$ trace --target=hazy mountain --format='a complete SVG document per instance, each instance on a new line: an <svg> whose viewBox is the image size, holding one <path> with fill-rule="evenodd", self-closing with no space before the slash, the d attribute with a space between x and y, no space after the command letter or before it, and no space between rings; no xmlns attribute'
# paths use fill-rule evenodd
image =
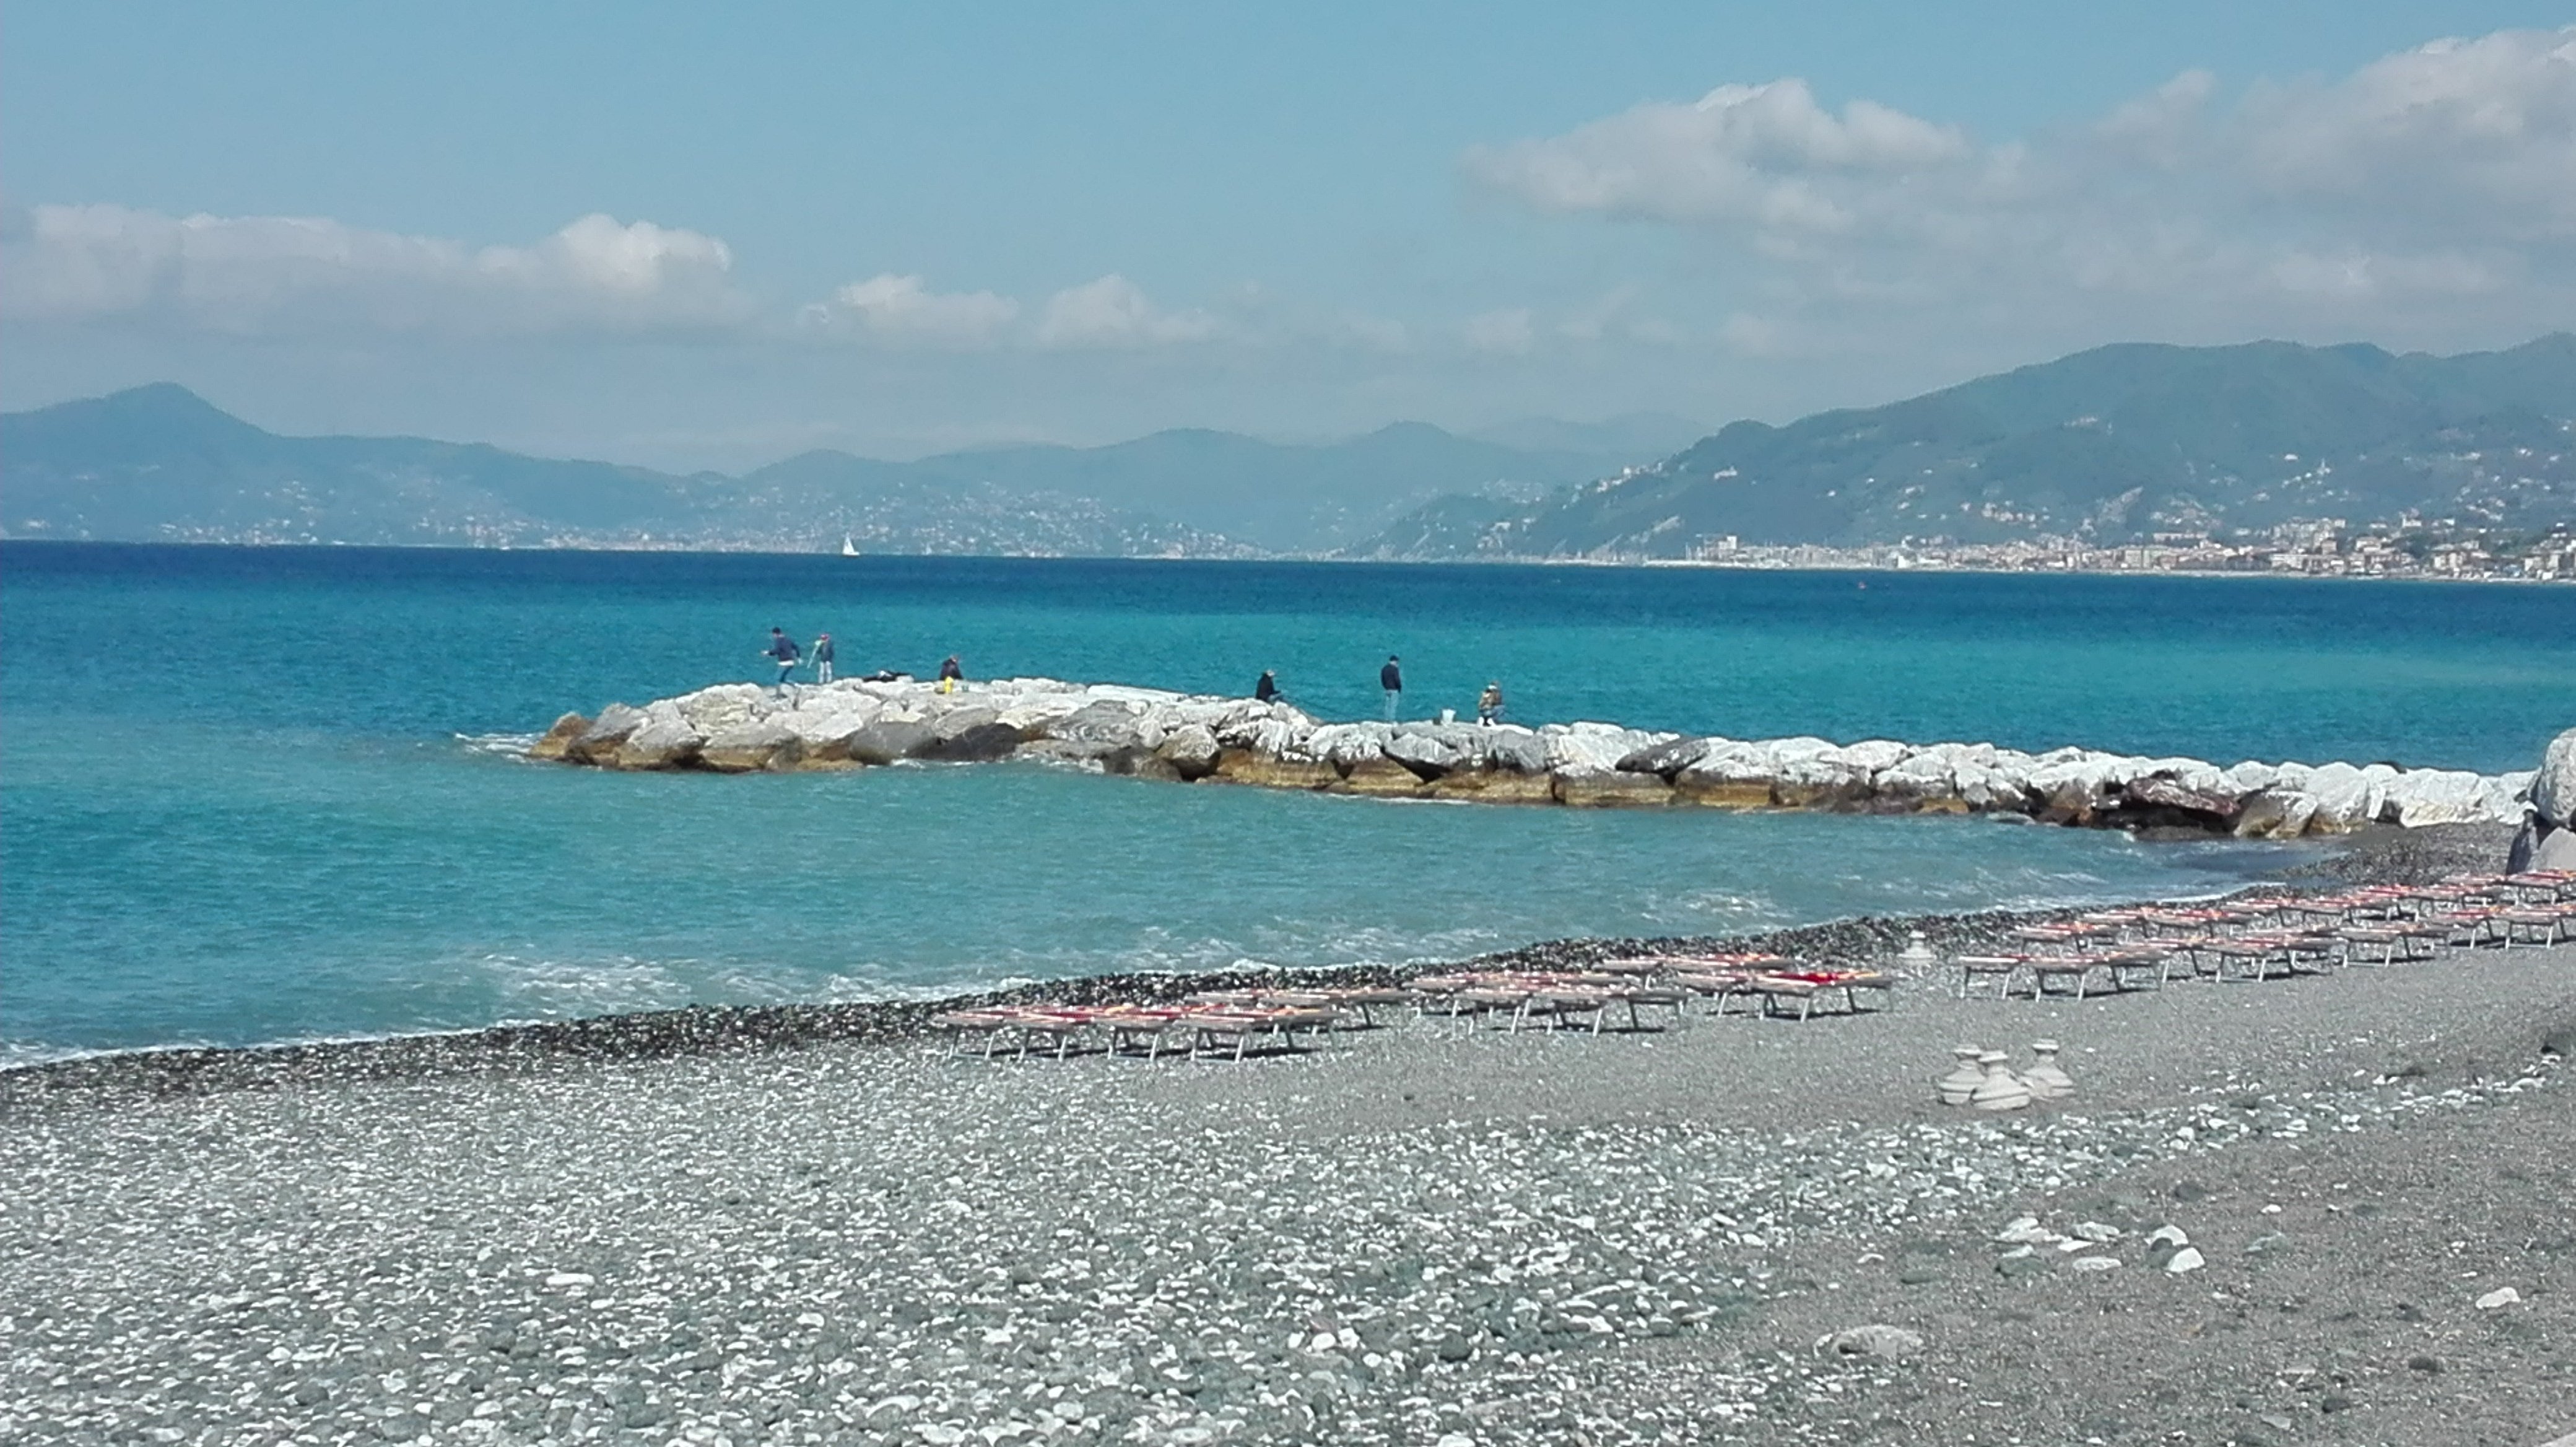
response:
<svg viewBox="0 0 2576 1447"><path fill-rule="evenodd" d="M2392 354L2366 344L2320 348L2270 342L2231 347L2109 346L1877 408L1826 412L1780 427L1740 421L1646 469L1580 487L1504 518L1442 502L1396 523L1357 552L1372 556L1684 556L1706 539L1732 535L1747 543L1991 542L2056 534L2110 543L2170 532L2251 530L2299 519L2389 520L2408 512L2509 526L2542 526L2576 518L2576 337L2559 333L2507 351L2450 357Z"/></svg>
<svg viewBox="0 0 2576 1447"><path fill-rule="evenodd" d="M1469 430L1466 436L1524 450L1586 457L1592 460L1591 476L1607 475L1645 459L1668 455L1707 433L1706 426L1669 413L1637 412L1588 423L1541 417L1517 419Z"/></svg>
<svg viewBox="0 0 2576 1447"><path fill-rule="evenodd" d="M1316 445L1284 444L1216 431L1174 430L1104 447L1023 446L947 454L908 464L914 475L1017 492L1078 496L1179 521L1275 552L1325 552L1368 538L1415 506L1447 493L1538 495L1600 473L1599 460L1586 452L1533 451L1458 436L1423 423L1398 423L1350 440ZM1657 455L1657 449L1628 454L1631 462Z"/></svg>
<svg viewBox="0 0 2576 1447"><path fill-rule="evenodd" d="M1419 502L1449 493L1543 494L1596 470L1590 456L1521 450L1407 423L1339 443L1301 447L1211 431L1171 431L1104 448L1010 447L891 463L820 450L737 476L679 476L603 463L532 458L488 446L404 438L282 437L232 417L178 386L161 384L0 418L0 535L89 539L541 546L672 544L777 548L837 547L845 534L872 552L1232 556L1254 551L1321 552L1370 535Z"/></svg>

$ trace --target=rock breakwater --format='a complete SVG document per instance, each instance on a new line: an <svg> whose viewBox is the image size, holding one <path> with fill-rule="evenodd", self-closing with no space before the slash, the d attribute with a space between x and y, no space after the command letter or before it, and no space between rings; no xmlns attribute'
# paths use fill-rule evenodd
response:
<svg viewBox="0 0 2576 1447"><path fill-rule="evenodd" d="M1285 703L1033 678L974 683L948 693L909 679L770 688L725 683L638 707L613 702L594 716L566 713L528 751L534 759L623 770L791 771L852 769L904 762L1034 760L1122 775L1401 798L1596 807L1692 807L1880 813L1999 814L2059 824L2140 830L2174 828L2275 840L2389 825L2520 821L2532 774L2248 761L2225 767L2193 758L2125 756L2069 746L2036 754L1980 743L1835 742L1811 736L1757 741L1648 731L1595 721L1526 726L1320 721Z"/></svg>

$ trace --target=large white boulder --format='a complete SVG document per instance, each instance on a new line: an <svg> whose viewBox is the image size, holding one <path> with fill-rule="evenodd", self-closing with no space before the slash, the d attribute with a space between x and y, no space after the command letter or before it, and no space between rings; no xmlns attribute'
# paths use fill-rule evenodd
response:
<svg viewBox="0 0 2576 1447"><path fill-rule="evenodd" d="M1861 741L1825 751L1815 756L1818 761L1830 765L1837 765L1871 774L1894 765L1910 752L1909 746L1895 741L1874 739Z"/></svg>
<svg viewBox="0 0 2576 1447"><path fill-rule="evenodd" d="M2474 772L2445 770L2414 770L2400 773L2387 784L2385 808L2394 811L2396 823L2408 827L2474 821L2486 817L2484 808L2487 780Z"/></svg>
<svg viewBox="0 0 2576 1447"><path fill-rule="evenodd" d="M766 690L755 684L740 683L711 686L672 700L684 722L699 734L711 736L720 731L749 722L763 712L768 698Z"/></svg>
<svg viewBox="0 0 2576 1447"><path fill-rule="evenodd" d="M2538 818L2553 829L2576 828L2576 729L2570 729L2558 735L2545 747L2540 765L2529 782L2526 796Z"/></svg>

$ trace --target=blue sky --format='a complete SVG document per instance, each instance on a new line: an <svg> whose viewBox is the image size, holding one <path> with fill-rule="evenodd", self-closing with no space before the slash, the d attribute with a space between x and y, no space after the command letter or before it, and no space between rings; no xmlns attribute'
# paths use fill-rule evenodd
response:
<svg viewBox="0 0 2576 1447"><path fill-rule="evenodd" d="M2442 350L2505 344L2576 322L2576 39L2567 9L2513 4L1832 5L1380 6L103 6L18 3L0 28L1 404L17 407L168 377L281 430L409 431L677 466L743 466L817 444L890 454L1022 437L1097 442L1183 424L1310 438L1416 417L1463 429L1524 416L1672 412L1706 424L1875 401L2108 340L2366 339Z"/></svg>

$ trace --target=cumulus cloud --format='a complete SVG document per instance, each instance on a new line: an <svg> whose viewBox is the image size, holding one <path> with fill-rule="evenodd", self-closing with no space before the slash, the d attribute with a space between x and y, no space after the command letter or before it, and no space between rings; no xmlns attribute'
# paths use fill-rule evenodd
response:
<svg viewBox="0 0 2576 1447"><path fill-rule="evenodd" d="M1035 341L1042 347L1065 349L1130 349L1204 341L1216 336L1220 329L1215 318L1202 310L1168 311L1156 306L1136 284L1113 272L1087 284L1061 290L1049 299L1035 331Z"/></svg>
<svg viewBox="0 0 2576 1447"><path fill-rule="evenodd" d="M1536 331L1532 310L1525 308L1513 308L1487 312L1468 318L1462 330L1463 338L1470 351L1488 356L1509 357L1526 356L1535 349Z"/></svg>
<svg viewBox="0 0 2576 1447"><path fill-rule="evenodd" d="M1729 273L1759 291L1767 330L1831 315L1884 318L1892 311L2014 324L2080 314L2136 331L2189 315L2228 327L2365 326L2475 314L2549 327L2576 321L2576 27L2431 42L2327 81L2251 84L2231 94L2213 74L2191 70L2081 126L1980 144L1959 128L1857 100L1830 111L1797 79L1720 87L1695 104L1648 104L1551 136L1470 150L1461 163L1473 181L1535 210L1676 227L1741 260ZM1728 342L1764 348L1729 323Z"/></svg>
<svg viewBox="0 0 2576 1447"><path fill-rule="evenodd" d="M1789 77L1761 85L1722 85L1693 104L1648 103L1557 137L1471 150L1465 164L1476 178L1544 211L1593 211L1652 220L1742 222L1788 230L1838 230L1852 222L1822 180L1836 176L1894 177L1959 162L1972 151L1963 133L1865 100L1850 102L1838 117L1818 104L1805 81Z"/></svg>
<svg viewBox="0 0 2576 1447"><path fill-rule="evenodd" d="M354 328L477 335L554 332L699 330L735 325L749 315L750 303L731 283L732 253L722 240L692 231L590 214L532 245L471 247L452 240L370 230L323 218L173 216L114 205L38 205L0 224L0 309L14 317L158 320L247 335Z"/></svg>
<svg viewBox="0 0 2576 1447"><path fill-rule="evenodd" d="M975 349L995 344L1020 313L1019 302L992 292L942 293L930 291L921 275L886 273L841 287L829 301L808 307L806 320L829 329L849 331L891 343L906 343L953 349Z"/></svg>

